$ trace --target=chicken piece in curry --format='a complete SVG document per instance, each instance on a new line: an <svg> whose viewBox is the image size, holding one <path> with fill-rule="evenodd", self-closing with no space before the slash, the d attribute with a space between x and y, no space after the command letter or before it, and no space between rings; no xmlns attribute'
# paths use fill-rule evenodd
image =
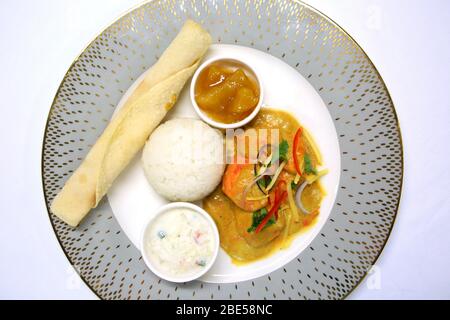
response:
<svg viewBox="0 0 450 320"><path fill-rule="evenodd" d="M236 153L242 152L244 161L237 161L238 157L234 157L232 162L227 166L221 185L203 201L203 207L213 218L218 226L222 247L231 257L235 263L247 263L263 258L278 250L288 246L294 236L314 223L319 215L321 202L325 195L318 179L328 172L320 169L322 162L320 152L309 134L292 115L284 111L264 107L254 120L245 127L244 137L249 130L256 130L257 154L252 154L246 147L243 152L238 148ZM270 130L277 130L277 135L271 135Z"/></svg>

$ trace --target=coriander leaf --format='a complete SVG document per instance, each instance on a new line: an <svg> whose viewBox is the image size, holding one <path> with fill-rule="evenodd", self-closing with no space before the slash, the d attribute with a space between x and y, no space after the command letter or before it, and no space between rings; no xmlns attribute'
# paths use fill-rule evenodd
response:
<svg viewBox="0 0 450 320"><path fill-rule="evenodd" d="M295 190L295 189L297 185L294 181L291 181L291 189Z"/></svg>
<svg viewBox="0 0 450 320"><path fill-rule="evenodd" d="M287 141L283 139L279 146L279 156L280 160L285 161L287 161L287 154L289 147L289 145Z"/></svg>
<svg viewBox="0 0 450 320"><path fill-rule="evenodd" d="M262 179L258 180L257 184L262 188L265 189L266 187L266 180L264 176Z"/></svg>
<svg viewBox="0 0 450 320"><path fill-rule="evenodd" d="M252 224L247 230L247 232L251 233L251 232L255 231L258 226L266 216L268 213L266 208L263 208L259 210L254 212L253 211ZM275 217L271 217L266 224L263 229L264 229L269 226L274 224L276 222L274 218Z"/></svg>
<svg viewBox="0 0 450 320"><path fill-rule="evenodd" d="M317 175L317 170L314 168L313 168L311 159L309 155L307 154L305 154L304 157L304 164L305 172L308 174L312 174L310 173Z"/></svg>
<svg viewBox="0 0 450 320"><path fill-rule="evenodd" d="M274 156L271 161L271 163L274 163L278 161L279 160L283 161L287 161L287 155L289 147L289 145L287 141L283 139L275 151Z"/></svg>

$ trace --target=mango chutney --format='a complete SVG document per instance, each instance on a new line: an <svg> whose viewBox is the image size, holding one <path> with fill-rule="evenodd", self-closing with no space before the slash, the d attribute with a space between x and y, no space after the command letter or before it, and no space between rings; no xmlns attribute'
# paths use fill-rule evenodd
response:
<svg viewBox="0 0 450 320"><path fill-rule="evenodd" d="M259 103L260 95L260 88L256 76L251 69L244 64L234 60L219 60L213 62L203 69L200 73L195 84L195 100L200 109L209 117L215 121L227 124L239 122L249 116Z"/></svg>

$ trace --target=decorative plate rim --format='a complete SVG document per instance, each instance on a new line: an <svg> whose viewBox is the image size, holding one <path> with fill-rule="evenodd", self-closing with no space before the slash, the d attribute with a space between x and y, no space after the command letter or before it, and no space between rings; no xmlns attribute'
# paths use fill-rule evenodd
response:
<svg viewBox="0 0 450 320"><path fill-rule="evenodd" d="M400 148L401 172L399 183L399 193L397 198L395 211L385 239L378 252L369 265L375 265L383 252L386 245L394 228L402 199L404 176L405 167L404 166L404 156L402 132L399 119L392 96L386 84L379 71L368 54L351 35L334 20L321 11L310 5L300 0L289 0L301 5L325 19L345 35L361 52L366 57L368 62L375 72L376 76L386 93L390 101L390 108L393 114L398 134ZM54 109L55 103L63 85L69 74L82 55L89 47L96 40L110 27L129 14L138 9L156 0L144 0L125 11L110 22L97 33L82 49L75 57L66 71L60 82L53 99L47 117L42 141L41 154L41 177L44 200L48 216L56 238L64 254L71 265L75 265L64 247L56 230L55 224L51 217L50 209L47 200L47 190L44 180L44 153L45 139L48 131L50 118ZM369 271L365 271L361 277L348 292L342 296L342 300L347 299L360 285L366 278ZM81 274L76 268L74 268L80 278L84 283L99 299L104 300Z"/></svg>

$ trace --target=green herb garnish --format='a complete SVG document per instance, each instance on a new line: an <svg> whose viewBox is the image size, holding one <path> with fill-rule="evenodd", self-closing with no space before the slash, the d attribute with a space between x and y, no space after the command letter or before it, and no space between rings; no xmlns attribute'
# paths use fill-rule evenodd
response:
<svg viewBox="0 0 450 320"><path fill-rule="evenodd" d="M279 146L279 156L280 160L285 161L287 161L287 154L289 147L289 145L287 141L283 139Z"/></svg>
<svg viewBox="0 0 450 320"><path fill-rule="evenodd" d="M258 180L257 184L263 189L267 188L266 187L266 181L264 176L262 179Z"/></svg>
<svg viewBox="0 0 450 320"><path fill-rule="evenodd" d="M297 185L294 181L291 181L291 189L295 190L295 189Z"/></svg>
<svg viewBox="0 0 450 320"><path fill-rule="evenodd" d="M252 224L247 230L248 233L255 231L258 226L262 221L268 213L266 208L263 208L259 210L254 212L253 211ZM269 226L275 223L276 222L274 217L272 216L267 222L267 224L262 228L264 229Z"/></svg>
<svg viewBox="0 0 450 320"><path fill-rule="evenodd" d="M278 148L278 150L276 150L273 158L270 163L274 163L279 160L283 161L287 161L287 155L289 147L289 145L287 141L283 139L279 145Z"/></svg>
<svg viewBox="0 0 450 320"><path fill-rule="evenodd" d="M272 179L268 176L264 176L262 179L258 180L257 184L263 189L262 191L261 189L261 191L265 192L263 190L266 189L266 187L270 184Z"/></svg>
<svg viewBox="0 0 450 320"><path fill-rule="evenodd" d="M304 157L304 167L306 174L312 174L317 175L317 170L314 168L313 168L311 159L309 155L307 154L305 154Z"/></svg>

